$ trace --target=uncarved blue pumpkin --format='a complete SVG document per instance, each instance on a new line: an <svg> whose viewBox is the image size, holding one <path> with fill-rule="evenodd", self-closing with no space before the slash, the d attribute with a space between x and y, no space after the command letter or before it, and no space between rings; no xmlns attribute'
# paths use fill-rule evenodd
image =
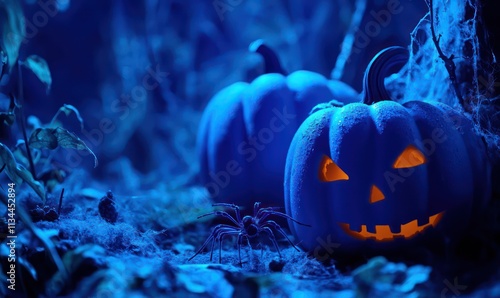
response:
<svg viewBox="0 0 500 298"><path fill-rule="evenodd" d="M298 221L309 224L312 228L298 225L289 220L290 228L302 247L315 253L324 248L325 243L336 244L336 250L352 252L367 249L380 249L393 248L412 243L430 230L448 233L457 232L468 223L472 215L477 215L491 196L490 168L485 147L480 137L475 134L473 124L466 116L446 105L436 102L413 101L402 104L390 101L380 101L370 105L365 97L365 103L354 103L341 107L332 107L315 112L304 121L293 138L287 157L285 175L285 205L287 214ZM368 92L369 96L378 93Z"/></svg>
<svg viewBox="0 0 500 298"><path fill-rule="evenodd" d="M306 71L297 71L287 75L276 73L267 73L258 77L250 83L238 82L223 89L211 99L202 117L197 142L200 165L200 179L214 200L221 202L233 202L250 208L256 200L278 206L283 206L283 181L286 156L290 143L296 130L315 105L335 99L344 102L359 101L358 95L351 87L339 81L332 81L317 73Z"/></svg>

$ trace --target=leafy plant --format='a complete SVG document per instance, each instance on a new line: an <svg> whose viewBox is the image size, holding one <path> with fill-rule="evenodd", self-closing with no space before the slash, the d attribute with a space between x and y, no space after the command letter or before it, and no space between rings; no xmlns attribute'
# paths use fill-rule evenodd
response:
<svg viewBox="0 0 500 298"><path fill-rule="evenodd" d="M14 111L15 107L15 101L13 97L11 95L10 100L10 104L7 112L0 112L0 124L2 121L5 125L9 126L12 126L15 122L16 119Z"/></svg>
<svg viewBox="0 0 500 298"><path fill-rule="evenodd" d="M35 180L31 173L25 168L21 165L17 163L15 158L13 154L4 144L0 143L0 162L5 166L4 168L7 175L16 185L20 185L24 181L33 189L42 200L45 205L45 191L43 187L39 182Z"/></svg>
<svg viewBox="0 0 500 298"><path fill-rule="evenodd" d="M0 2L0 24L2 27L2 51L2 60L6 62L9 70L13 68L18 58L20 46L25 36L24 16L23 15L21 4L18 0L4 0Z"/></svg>
<svg viewBox="0 0 500 298"><path fill-rule="evenodd" d="M45 84L47 88L47 92L49 91L52 83L52 79L48 64L44 59L36 55L31 55L24 60L20 62L21 65L31 70L37 77L41 82Z"/></svg>
<svg viewBox="0 0 500 298"><path fill-rule="evenodd" d="M49 127L55 127L57 126L56 121L58 117L61 113L63 113L67 116L68 116L72 113L74 113L78 120L80 124L80 128L83 129L84 127L84 122L77 108L72 105L66 104L64 104L56 113L52 119L49 125Z"/></svg>
<svg viewBox="0 0 500 298"><path fill-rule="evenodd" d="M97 157L87 145L79 138L76 135L61 127L54 128L38 128L33 131L29 139L29 144L32 148L39 149L46 149L53 150L60 146L64 148L69 148L79 150L85 150L91 153L94 157L95 167L97 167L98 163Z"/></svg>
<svg viewBox="0 0 500 298"><path fill-rule="evenodd" d="M56 266L61 275L66 276L68 273L65 266L63 262L57 253L56 248L49 235L35 226L28 214L21 205L18 205L16 209L17 214L21 220L26 226L28 230L32 232L42 243L48 254L51 259ZM0 192L0 199L4 204L8 204L7 196Z"/></svg>

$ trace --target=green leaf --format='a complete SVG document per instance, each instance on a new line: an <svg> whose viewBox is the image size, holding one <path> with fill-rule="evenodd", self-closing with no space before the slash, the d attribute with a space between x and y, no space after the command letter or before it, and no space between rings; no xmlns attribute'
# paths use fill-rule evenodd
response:
<svg viewBox="0 0 500 298"><path fill-rule="evenodd" d="M25 61L22 62L22 65L29 69L37 76L40 81L46 85L48 91L50 90L52 82L52 79L49 67L46 61L42 58L36 55L32 55L28 57L27 57Z"/></svg>
<svg viewBox="0 0 500 298"><path fill-rule="evenodd" d="M24 181L36 192L45 204L45 191L43 187L39 182L35 180L30 172L25 168L17 163L15 158L13 154L4 144L0 143L0 164L5 165L5 170L8 177L16 184L20 185Z"/></svg>
<svg viewBox="0 0 500 298"><path fill-rule="evenodd" d="M2 27L2 48L7 58L7 62L10 70L15 64L18 58L19 49L25 37L25 30L24 17L20 1L18 0L2 0L0 3L0 24Z"/></svg>
<svg viewBox="0 0 500 298"><path fill-rule="evenodd" d="M42 149L42 148L52 150L56 149L59 145L57 137L54 133L56 129L38 128L32 132L28 142L31 148Z"/></svg>
<svg viewBox="0 0 500 298"><path fill-rule="evenodd" d="M54 150L59 146L63 148L73 149L80 150L85 150L92 154L94 158L95 167L97 167L98 163L97 157L87 145L79 138L74 134L63 128L59 127L55 128L38 128L33 131L29 139L29 144L31 148L41 149L45 149Z"/></svg>
<svg viewBox="0 0 500 298"><path fill-rule="evenodd" d="M67 117L68 116L73 112L76 116L80 124L80 127L83 131L84 126L84 122L77 108L72 105L66 104L64 104L56 113L52 119L49 125L50 127L54 127L55 123L56 120L60 113L64 113Z"/></svg>
<svg viewBox="0 0 500 298"><path fill-rule="evenodd" d="M22 139L18 139L16 144L14 148L11 150L18 164L25 165L29 165L29 161L27 156L26 155L26 148L25 141ZM36 164L39 162L42 157L42 155L41 151L35 150L31 150L33 163ZM38 176L37 179L38 181Z"/></svg>

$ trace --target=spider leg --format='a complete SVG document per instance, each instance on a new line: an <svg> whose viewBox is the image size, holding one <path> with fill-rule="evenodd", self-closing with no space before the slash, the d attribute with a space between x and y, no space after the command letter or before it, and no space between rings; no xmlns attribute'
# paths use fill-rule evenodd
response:
<svg viewBox="0 0 500 298"><path fill-rule="evenodd" d="M262 215L262 212L269 211L280 210L285 208L283 207L266 207L264 208L260 208L254 215L254 217L258 217Z"/></svg>
<svg viewBox="0 0 500 298"><path fill-rule="evenodd" d="M248 246L250 250L251 252L253 249L250 242L250 238L247 236L246 235L247 243Z"/></svg>
<svg viewBox="0 0 500 298"><path fill-rule="evenodd" d="M249 237L245 234L242 234L242 239L245 238L246 238L247 242L247 244L250 250L250 254L248 255L250 255L252 251L252 247L250 243Z"/></svg>
<svg viewBox="0 0 500 298"><path fill-rule="evenodd" d="M231 231L227 230L229 231L224 231L220 232L219 237L218 235L219 245L219 264L221 264L222 248L222 241L224 236L233 234L233 235L241 233L238 231L231 230L233 231Z"/></svg>
<svg viewBox="0 0 500 298"><path fill-rule="evenodd" d="M226 203L215 203L211 205L214 206L219 206L228 207L234 209L236 217L236 219L238 222L242 222L241 221L240 209L238 205Z"/></svg>
<svg viewBox="0 0 500 298"><path fill-rule="evenodd" d="M256 217L260 208L260 206L261 202L255 202L254 205L254 217Z"/></svg>
<svg viewBox="0 0 500 298"><path fill-rule="evenodd" d="M274 221L273 220L269 220L262 224L263 225L270 225L276 229L280 234L284 236L291 245L298 251L300 251L289 238L285 232L281 227L281 226Z"/></svg>
<svg viewBox="0 0 500 298"><path fill-rule="evenodd" d="M190 261L195 257L202 252L205 247L206 247L211 240L215 240L216 236L218 236L219 232L219 230L223 228L228 229L236 229L235 227L223 224L219 224L213 229L210 235L204 243L191 258L188 259L188 261ZM213 250L213 242L212 244L212 252ZM210 261L212 259L212 255L211 257Z"/></svg>
<svg viewBox="0 0 500 298"><path fill-rule="evenodd" d="M280 250L278 245L274 234L270 228L268 227L263 227L262 230L266 232L269 236L274 245L278 252L280 258L282 258Z"/></svg>
<svg viewBox="0 0 500 298"><path fill-rule="evenodd" d="M210 256L210 262L212 262L213 258L213 253L214 247L216 240L216 238L214 238L212 242Z"/></svg>
<svg viewBox="0 0 500 298"><path fill-rule="evenodd" d="M195 257L202 252L202 251L207 245L214 237L213 235L210 235L204 243L197 251L193 256L188 259L188 261L190 261Z"/></svg>
<svg viewBox="0 0 500 298"><path fill-rule="evenodd" d="M219 240L219 246L220 244L219 251L219 263L220 263L222 243L222 238L224 234L225 233L230 232L234 232L237 230L233 228L235 227L230 227L233 229L226 228L223 230L219 230L216 237L214 237L212 244L210 257L210 261L212 261L213 257L213 252L215 244L216 241Z"/></svg>
<svg viewBox="0 0 500 298"><path fill-rule="evenodd" d="M197 217L197 219L211 215L223 216L224 217L230 220L237 226L241 226L241 223L237 222L230 214L225 211L215 211L208 213Z"/></svg>
<svg viewBox="0 0 500 298"><path fill-rule="evenodd" d="M217 236L214 236L214 238L212 242L210 257L210 261L212 262L213 258L213 253L215 244L218 239L223 231L218 231L217 234Z"/></svg>
<svg viewBox="0 0 500 298"><path fill-rule="evenodd" d="M214 235L214 237L212 243L210 257L210 261L212 261L213 257L213 251L215 242L221 232L220 230L223 228L228 229L234 229L234 227L232 226L227 225L223 224L220 224L216 226L213 231Z"/></svg>
<svg viewBox="0 0 500 298"><path fill-rule="evenodd" d="M238 247L238 252L240 267L242 267L241 254L241 244L243 236L243 233L240 232L238 235L237 245Z"/></svg>
<svg viewBox="0 0 500 298"><path fill-rule="evenodd" d="M298 224L301 225L309 227L311 227L311 225L305 224L298 221L294 219L288 215L284 213L272 210L264 210L261 217L257 220L261 221L268 217L270 215L274 215L283 217L289 219ZM262 208L261 210L263 210Z"/></svg>

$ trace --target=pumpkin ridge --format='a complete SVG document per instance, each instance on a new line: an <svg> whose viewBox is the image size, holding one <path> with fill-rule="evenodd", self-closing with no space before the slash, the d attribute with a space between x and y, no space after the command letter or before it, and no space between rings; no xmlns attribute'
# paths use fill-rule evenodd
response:
<svg viewBox="0 0 500 298"><path fill-rule="evenodd" d="M391 101L382 101L369 105L355 102L338 108L333 107L320 110L310 115L299 128L290 147L294 155L288 154L285 187L291 187L286 198L287 213L295 218L312 225L313 229L306 229L290 222L291 230L306 250L313 251L318 247L318 239L332 239L331 243L341 243L339 250L350 253L366 251L366 249L384 250L426 243L419 241L433 237L451 237L459 233L470 221L471 215L479 206L476 201L480 202L489 190L476 191L477 188L489 188L489 175L485 166L484 147L479 146L481 141L475 134L471 123L450 107L441 104L414 101L401 104ZM317 174L324 151L329 152L332 160L349 176L349 181L321 182ZM427 162L418 165L393 169L394 160L409 146L413 146L421 152ZM381 236L375 235L374 241L361 241L341 228L340 224L347 224L355 231L367 231L366 235L377 234L376 227L380 225ZM377 198L386 198L370 204L368 191L374 184L381 192ZM458 118L462 123L458 132L451 118ZM389 229L395 233L393 241L386 241ZM424 232L424 227L434 226L434 232ZM386 172L394 176L392 181L386 180ZM413 229L419 230L420 237L414 237ZM441 214L446 214L440 222Z"/></svg>
<svg viewBox="0 0 500 298"><path fill-rule="evenodd" d="M470 116L462 111L458 111L443 103L436 103L435 107L439 109L445 116L448 124L458 131L463 141L464 149L467 153L468 161L471 166L471 172L476 173L481 168L485 168L487 173L486 178L479 175L472 175L472 185L483 185L483 187L475 187L473 190L473 197L477 199L472 204L473 211L472 212L473 216L477 216L491 196L491 188L487 186L491 184L491 163L488 156L486 146L481 142L480 137L477 133L471 119L469 118ZM481 152L477 152L480 147Z"/></svg>
<svg viewBox="0 0 500 298"><path fill-rule="evenodd" d="M399 108L399 104L391 101L380 101L366 106L370 113L369 119L371 120L374 128L373 146L371 148L372 153L375 158L370 167L371 173L369 181L378 187L386 197L385 201L372 207L382 210L380 214L372 211L368 212L364 222L372 222L377 223L382 218L391 218L391 213L394 212L400 214L402 210L387 211L383 204L397 205L401 203L395 200L394 191L388 190L387 183L383 178L386 171L391 171L392 161L386 157L388 153L394 145L388 142L384 139L388 129L388 126L394 115L398 115L402 112ZM399 223L386 222L385 224L389 225L394 230ZM368 194L365 200L368 202L370 195ZM386 144L391 144L390 148ZM407 214L407 212L402 213ZM366 186L370 187L371 185Z"/></svg>
<svg viewBox="0 0 500 298"><path fill-rule="evenodd" d="M468 175L471 179L464 180L460 178L460 185L450 182L449 187L454 189L468 185L468 188L473 188L474 179L472 173L473 168L470 162L470 160L466 161L459 157L467 153L465 141L462 136L450 122L445 120L448 118L447 113L444 109L445 105L437 104L439 105L423 102L412 102L409 109L420 131L426 131L431 127L433 127L432 131L419 139L424 138L432 140L432 134L437 131L437 128L445 132L446 138L442 143L436 143L436 148L428 157L429 162L426 168L428 172L427 177L428 185L435 185L429 172L441 167L458 168L454 173L447 175L448 180L456 180L449 177L462 178ZM436 189L428 188L428 210L436 211L444 207L434 205ZM458 198L465 197L462 191L456 191L453 202L456 207ZM435 158L436 155L443 157L439 159ZM440 127L436 126L438 122L442 125ZM448 158L448 162L443 161L444 158Z"/></svg>
<svg viewBox="0 0 500 298"><path fill-rule="evenodd" d="M201 166L201 176L206 188L220 190L222 194L213 198L217 202L226 202L230 200L239 205L251 207L256 199L264 204L283 205L283 196L289 196L283 188L284 184L287 154L295 133L315 105L336 98L345 102L352 102L358 100L356 91L345 84L336 83L323 75L305 70L299 70L286 75L276 68L272 69L274 61L279 63L277 55L262 42L253 44L254 51L265 59L266 73L259 76L248 83L239 82L221 90L212 97L203 114L197 143ZM228 123L228 112L234 109L239 111L230 117L232 122ZM240 161L243 168L237 168L231 160ZM240 104L236 107L224 103L236 101ZM230 92L239 89L240 94ZM301 169L294 169L294 174Z"/></svg>

